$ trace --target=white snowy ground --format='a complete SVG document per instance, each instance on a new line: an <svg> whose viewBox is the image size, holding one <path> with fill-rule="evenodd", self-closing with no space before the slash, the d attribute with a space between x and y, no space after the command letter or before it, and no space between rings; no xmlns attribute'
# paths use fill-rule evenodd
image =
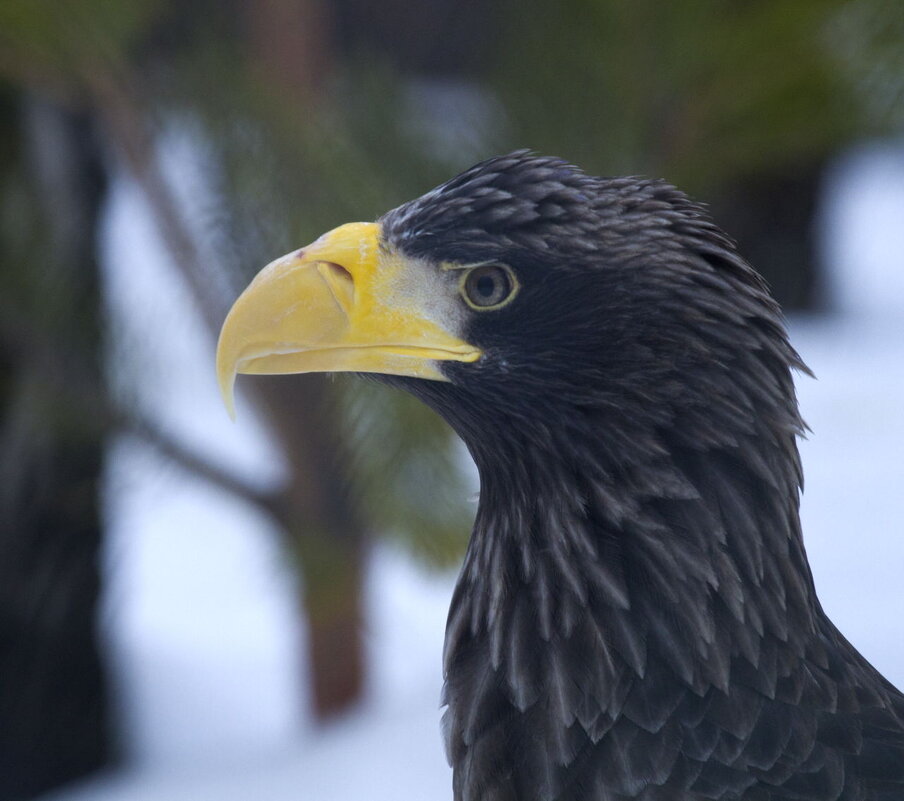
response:
<svg viewBox="0 0 904 801"><path fill-rule="evenodd" d="M241 504L163 462L141 445L125 440L112 449L107 484L109 535L104 620L111 665L118 684L120 722L129 758L126 768L52 796L58 801L314 800L319 801L440 801L451 798L450 773L442 753L438 724L442 630L454 576L424 574L397 552L376 551L369 588L368 639L374 670L366 704L341 722L316 731L310 723L303 677L304 632L295 621L291 583L266 522ZM814 433L802 446L807 483L802 507L807 546L823 605L848 638L895 683L904 687L904 512L901 487L904 463L904 148L876 145L854 152L840 164L829 186L823 224L838 312L832 317L792 320L792 340L820 380L798 379L801 407ZM250 478L265 483L278 480L279 464L263 433L239 398L239 423L230 424L217 396L212 365L212 343L194 319L180 283L165 259L134 190L124 179L115 186L104 240L109 292L118 323L117 369L140 371L153 392L143 400L158 419L206 453L225 459Z"/></svg>

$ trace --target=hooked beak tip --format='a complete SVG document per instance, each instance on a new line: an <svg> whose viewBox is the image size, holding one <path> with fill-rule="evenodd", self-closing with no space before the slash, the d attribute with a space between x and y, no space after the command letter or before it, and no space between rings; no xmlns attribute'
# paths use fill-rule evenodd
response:
<svg viewBox="0 0 904 801"><path fill-rule="evenodd" d="M228 367L223 360L218 360L218 381L221 397L227 412L232 422L236 422L235 400L234 392L237 370L233 367Z"/></svg>

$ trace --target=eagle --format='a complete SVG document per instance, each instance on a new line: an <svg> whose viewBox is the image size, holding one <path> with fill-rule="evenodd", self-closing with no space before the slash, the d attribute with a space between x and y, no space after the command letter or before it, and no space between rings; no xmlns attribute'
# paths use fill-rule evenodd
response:
<svg viewBox="0 0 904 801"><path fill-rule="evenodd" d="M448 616L444 653L443 730L456 801L841 801L904 800L904 697L861 656L828 619L818 600L801 533L798 504L803 475L796 442L803 430L792 374L807 369L789 342L780 310L764 283L701 206L662 179L594 177L561 160L520 151L486 160L373 222L345 224L265 267L234 304L223 326L217 353L218 376L229 409L236 373L368 372L416 396L444 417L465 443L480 473L479 506Z"/></svg>

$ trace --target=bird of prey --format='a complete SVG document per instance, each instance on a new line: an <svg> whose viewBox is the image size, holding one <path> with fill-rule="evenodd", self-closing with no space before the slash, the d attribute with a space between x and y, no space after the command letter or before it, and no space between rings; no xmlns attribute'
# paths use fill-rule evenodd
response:
<svg viewBox="0 0 904 801"><path fill-rule="evenodd" d="M789 343L779 309L762 281L702 208L663 180L593 177L562 161L520 151L483 162L372 223L348 223L265 267L236 302L223 327L217 355L219 376L229 405L235 373L369 372L416 395L443 416L464 440L479 470L481 489L476 519L449 613L444 654L444 733L457 801L785 801L902 801L904 797L904 698L841 635L820 607L802 540L798 510L802 474L795 438L802 432L791 371L807 370Z"/></svg>

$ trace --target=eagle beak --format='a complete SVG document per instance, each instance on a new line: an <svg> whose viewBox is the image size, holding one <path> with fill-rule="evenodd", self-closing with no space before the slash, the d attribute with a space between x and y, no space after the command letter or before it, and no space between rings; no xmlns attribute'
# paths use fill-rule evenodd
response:
<svg viewBox="0 0 904 801"><path fill-rule="evenodd" d="M234 418L234 382L236 374L276 374L353 371L399 375L446 381L437 363L448 360L472 362L482 353L449 330L456 327L429 292L431 281L420 281L416 271L424 267L385 252L380 245L380 226L375 223L349 223L326 233L311 245L273 261L258 274L233 305L224 322L217 347L217 374L222 395L229 414Z"/></svg>

